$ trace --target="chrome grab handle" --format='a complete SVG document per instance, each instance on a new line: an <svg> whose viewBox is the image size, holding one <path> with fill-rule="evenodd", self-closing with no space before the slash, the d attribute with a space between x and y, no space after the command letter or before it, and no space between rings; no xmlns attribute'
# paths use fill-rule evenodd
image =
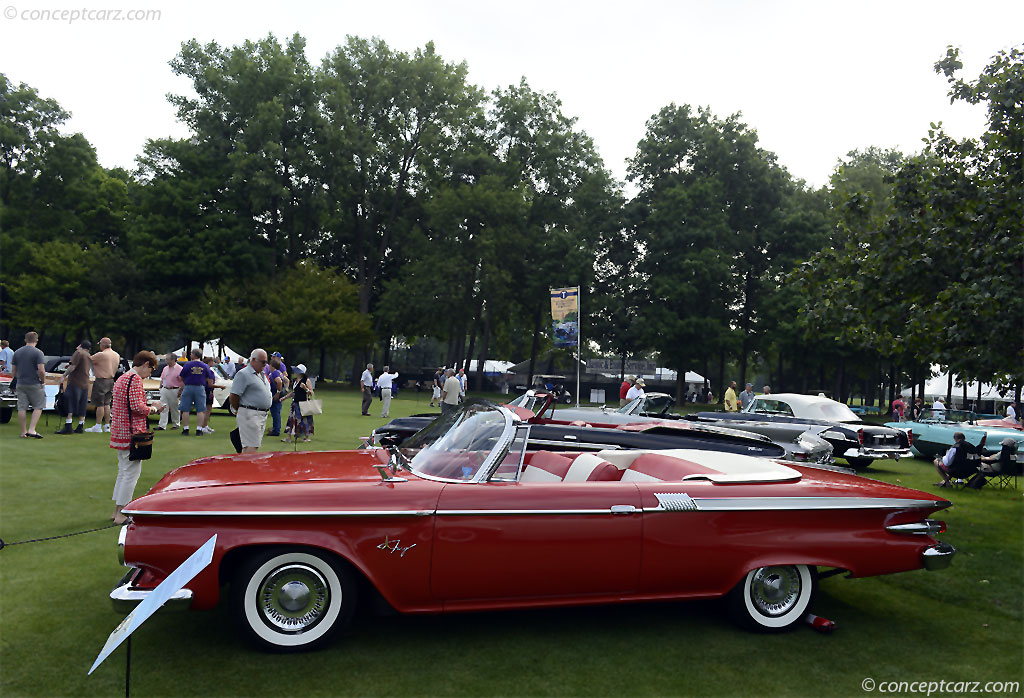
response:
<svg viewBox="0 0 1024 698"><path fill-rule="evenodd" d="M632 505L612 505L610 508L611 513L614 515L627 515L632 514L636 512L636 507Z"/></svg>

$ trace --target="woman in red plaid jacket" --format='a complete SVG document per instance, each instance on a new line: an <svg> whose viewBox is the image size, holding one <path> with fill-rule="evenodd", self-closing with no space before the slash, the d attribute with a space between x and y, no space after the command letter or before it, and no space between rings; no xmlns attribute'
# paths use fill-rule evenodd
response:
<svg viewBox="0 0 1024 698"><path fill-rule="evenodd" d="M133 368L118 378L113 387L112 408L112 421L110 435L110 447L118 451L118 472L113 491L114 513L111 520L118 524L124 524L128 519L120 513L123 507L133 499L134 490L141 473L141 461L128 459L132 434L147 431L146 419L149 414L162 411L165 407L160 401L146 402L143 380L150 377L158 362L154 352L141 351L133 358Z"/></svg>

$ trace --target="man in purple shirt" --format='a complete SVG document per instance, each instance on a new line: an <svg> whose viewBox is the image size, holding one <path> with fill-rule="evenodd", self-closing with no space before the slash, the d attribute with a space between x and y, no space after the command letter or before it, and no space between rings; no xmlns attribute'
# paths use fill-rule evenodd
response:
<svg viewBox="0 0 1024 698"><path fill-rule="evenodd" d="M196 436L202 436L203 432L198 427L202 422L201 418L207 407L206 386L208 381L215 381L213 370L202 360L202 351L197 348L190 351L191 360L182 365L180 375L182 386L179 390L179 408L182 420L182 435L188 435L190 410L194 407L197 414L197 425Z"/></svg>

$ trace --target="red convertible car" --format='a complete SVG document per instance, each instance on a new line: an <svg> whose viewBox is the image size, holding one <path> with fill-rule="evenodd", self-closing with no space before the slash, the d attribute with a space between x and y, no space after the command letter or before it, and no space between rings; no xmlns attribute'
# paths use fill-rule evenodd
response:
<svg viewBox="0 0 1024 698"><path fill-rule="evenodd" d="M928 516L950 504L932 495L828 469L722 452L617 450L576 454L526 450L526 414L517 408L477 402L445 416L398 447L354 451L246 454L203 458L170 472L147 494L128 504L119 544L120 560L131 569L110 596L120 610L139 602L215 532L218 536L212 562L171 600L181 606L207 610L219 602L223 588L242 634L262 647L285 652L322 645L349 622L359 599L379 594L399 613L430 613L728 596L731 614L751 630L777 631L792 627L809 613L819 576L845 571L856 577L947 567L956 551L932 538L946 527Z"/></svg>

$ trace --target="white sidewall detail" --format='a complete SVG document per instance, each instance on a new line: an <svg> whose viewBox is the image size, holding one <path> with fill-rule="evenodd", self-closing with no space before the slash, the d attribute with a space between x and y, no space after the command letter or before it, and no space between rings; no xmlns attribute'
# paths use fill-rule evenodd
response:
<svg viewBox="0 0 1024 698"><path fill-rule="evenodd" d="M277 555L260 566L247 581L242 604L246 621L255 634L268 643L278 646L291 647L306 645L316 641L331 629L337 621L344 601L342 586L335 569L322 558L306 553L290 552ZM282 633L270 627L265 623L256 607L256 595L258 586L270 571L290 563L303 563L315 568L324 578L329 586L330 604L325 615L316 626L306 632L294 634Z"/></svg>
<svg viewBox="0 0 1024 698"><path fill-rule="evenodd" d="M760 612L754 605L750 597L752 579L758 570L751 570L744 579L742 590L742 597L745 609L752 620L759 625L768 628L781 628L792 624L802 618L806 612L812 593L812 577L808 565L795 565L800 579L800 595L795 606L787 612L779 616L767 616Z"/></svg>

